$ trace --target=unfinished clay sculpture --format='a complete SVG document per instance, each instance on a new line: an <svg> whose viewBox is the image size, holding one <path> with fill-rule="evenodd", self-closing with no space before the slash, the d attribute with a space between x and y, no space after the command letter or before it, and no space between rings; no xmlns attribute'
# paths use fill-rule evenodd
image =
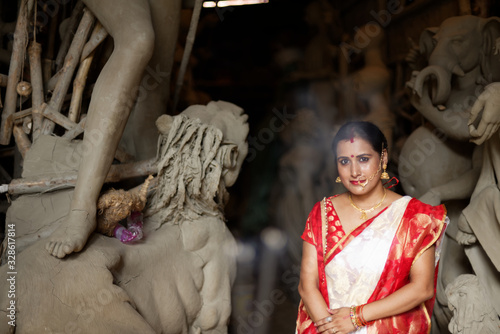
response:
<svg viewBox="0 0 500 334"><path fill-rule="evenodd" d="M362 47L354 42L354 46L359 48L360 55L364 58L364 66L347 77L342 84L344 94L346 98L344 102L343 110L345 119L361 119L372 123L378 126L387 139L389 147L389 152L391 151L393 134L395 123L395 117L389 107L389 95L390 73L384 60L385 48L385 32L379 25L372 22L359 28L353 38L354 41L365 41Z"/></svg>
<svg viewBox="0 0 500 334"><path fill-rule="evenodd" d="M498 127L500 123L500 83L491 83L483 92L474 106L471 116L471 123L470 130L474 143L480 144L483 149L482 165L480 175L467 207L463 210L458 222L458 228L457 239L459 243L466 246L465 251L476 274L487 290L494 308L500 315L500 249L499 245L500 235L500 224L498 204L500 200L500 189L498 181L498 176L500 172L500 141Z"/></svg>
<svg viewBox="0 0 500 334"><path fill-rule="evenodd" d="M453 199L468 199L479 176L479 169L471 160L475 146L467 143L471 138L469 131L469 118L472 105L488 83L500 80L495 40L500 33L500 20L494 17L486 19L473 16L461 16L446 19L439 28L428 28L421 34L420 51L428 59L428 66L414 73L411 81L407 84L412 90L412 104L430 122L427 126L419 128L410 135L403 149L399 171L405 191L414 196L422 198L434 205L442 201ZM439 168L433 164L434 158L440 163ZM445 168L440 164L446 160Z"/></svg>
<svg viewBox="0 0 500 334"><path fill-rule="evenodd" d="M453 334L491 334L498 333L500 329L500 321L497 313L492 306L489 300L487 292L475 275L466 274L458 277L450 284L446 288L449 308L453 311L453 316L448 327L449 331Z"/></svg>
<svg viewBox="0 0 500 334"><path fill-rule="evenodd" d="M172 65L178 30L181 5L181 0L169 1L142 0L138 1L112 1L84 0L85 5L89 8L113 39L114 45L113 51L101 72L94 87L85 127L84 144L88 148L86 153L82 158L74 196L66 224L54 232L46 246L47 251L54 256L62 258L71 253L80 251L85 245L88 237L94 230L96 225L95 216L97 199L132 110L134 108L123 140L129 151L138 159L154 156L154 141L157 135L154 130L154 121L166 110Z"/></svg>
<svg viewBox="0 0 500 334"><path fill-rule="evenodd" d="M247 118L242 109L228 102L218 101L204 105L192 106L178 116L163 116L158 121L160 136L158 148L157 185L148 198L144 215L144 236L138 243L128 244L94 232L82 252L71 254L62 261L42 250L53 230L66 223L69 205L74 195L72 190L61 190L43 194L19 196L9 209L7 223L16 225L18 252L16 307L18 311L16 330L22 333L60 332L77 331L97 333L164 333L171 334L204 333L226 333L228 320L231 312L231 286L235 277L236 263L236 243L224 221L224 207L228 198L226 187L234 184L246 155L248 127ZM79 144L55 137L42 137L28 153L27 164L43 161L32 156L44 143L54 159L65 159L67 152L73 152ZM9 301L6 293L0 299L2 319L7 319ZM6 281L8 268L3 264L0 268L0 278ZM0 325L0 333L7 333L9 326L5 320ZM33 172L43 170L52 171L48 168L28 168Z"/></svg>
<svg viewBox="0 0 500 334"><path fill-rule="evenodd" d="M286 146L286 150L279 160L279 177L276 181L275 186L279 191L271 213L275 224L286 232L288 241L287 246L288 255L293 263L300 264L302 249L302 241L301 237L304 222L307 218L309 208L324 194L332 191L333 179L333 173L330 175L326 174L333 169L329 160L329 154L331 138L329 136L328 129L313 110L301 109L285 130L281 134L282 140Z"/></svg>
<svg viewBox="0 0 500 334"><path fill-rule="evenodd" d="M343 121L350 120L359 120L370 121L379 127L384 134L388 141L390 151L395 123L395 117L389 107L389 87L391 75L384 60L385 48L385 33L381 27L373 22L360 27L353 38L354 41L363 41L363 44L353 42L353 47L362 57L364 61L364 66L343 79L341 83L343 96L341 109ZM350 58L346 60L350 63Z"/></svg>
<svg viewBox="0 0 500 334"><path fill-rule="evenodd" d="M496 17L484 18L469 15L447 18L440 27L428 28L421 34L420 51L429 65L415 73L407 85L412 90L411 103L427 120L426 124L416 129L408 138L403 146L399 160L399 174L405 192L427 203L434 205L445 202L451 222L446 234L438 282L435 314L438 322L443 325L449 321L445 289L456 277L471 272L470 264L479 278L486 284L492 304L497 304L499 287L498 271L491 271L491 262L480 248L474 250L474 256L467 254L461 244L474 242L471 229L464 223L460 233L459 219L461 212L467 205L478 180L483 162L483 148L482 142L498 129L498 104L489 87L500 80L498 45L500 34L500 19ZM476 225L493 227L488 236L488 245L498 244L498 240L490 239L498 229L498 224L475 218ZM476 118L481 113L485 116L484 122ZM484 211L494 215L491 208ZM478 212L474 211L473 216L477 217ZM443 314L436 313L443 308Z"/></svg>

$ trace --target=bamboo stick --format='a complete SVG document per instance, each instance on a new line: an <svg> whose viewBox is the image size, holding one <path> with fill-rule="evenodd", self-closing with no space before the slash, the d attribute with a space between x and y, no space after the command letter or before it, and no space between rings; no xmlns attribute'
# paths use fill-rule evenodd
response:
<svg viewBox="0 0 500 334"><path fill-rule="evenodd" d="M71 102L68 114L68 118L74 122L78 121L81 110L81 103L83 94L85 87L88 74L95 53L95 49L104 39L108 34L99 21L97 21L88 42L85 44L80 61L81 61L77 74L73 83L73 90Z"/></svg>
<svg viewBox="0 0 500 334"><path fill-rule="evenodd" d="M14 120L20 119L32 114L32 108L27 108L27 109L14 113L11 116L13 119Z"/></svg>
<svg viewBox="0 0 500 334"><path fill-rule="evenodd" d="M175 92L173 106L172 110L175 114L180 96L180 94L184 80L186 69L188 65L190 57L196 34L196 32L203 1L201 0L196 0L194 6L191 18L190 26L187 34L185 46L182 60L180 66L175 88Z"/></svg>
<svg viewBox="0 0 500 334"><path fill-rule="evenodd" d="M77 174L68 175L52 178L45 178L41 177L33 178L21 178L12 180L8 185L8 193L11 195L16 195L32 193L40 193L49 191L75 187L77 178ZM112 165L108 174L105 180L106 183L111 183L118 182L122 180L154 174L157 172L156 158L126 164Z"/></svg>
<svg viewBox="0 0 500 334"><path fill-rule="evenodd" d="M31 17L32 16L34 12L33 12L35 8L35 6L34 6L38 0L28 0L28 17Z"/></svg>
<svg viewBox="0 0 500 334"><path fill-rule="evenodd" d="M22 128L22 125L15 125L13 128L13 136L14 136L17 147L23 158L24 160L27 151L31 148L31 143L28 137Z"/></svg>
<svg viewBox="0 0 500 334"><path fill-rule="evenodd" d="M26 131L26 127L28 122L31 123L32 121L32 108L29 108L15 113L9 116L8 121L8 122L14 126L24 126L23 130L27 133L31 132L30 131ZM30 128L33 126L29 124Z"/></svg>
<svg viewBox="0 0 500 334"><path fill-rule="evenodd" d="M51 110L47 107L42 111L42 115L46 117L44 121L44 126L41 133L48 134L43 132L43 129L45 129L45 121L49 121L53 124L57 124L61 126L67 130L69 130L73 128L78 125L76 123L70 120L65 116L57 112L55 112Z"/></svg>
<svg viewBox="0 0 500 334"><path fill-rule="evenodd" d="M10 137L12 134L13 119L12 118L9 114L7 118L3 118L5 111L6 108L4 107L2 115L2 126L10 132L9 138L7 144L3 144L3 142L0 142L0 144L4 145L8 145L9 142L10 144ZM0 129L0 133L2 129ZM7 141L7 137L5 137L6 139ZM0 135L1 137L1 132Z"/></svg>
<svg viewBox="0 0 500 334"><path fill-rule="evenodd" d="M79 123L74 127L73 128L68 130L62 137L62 138L66 138L72 140L84 132L86 122L86 118L87 117L83 116Z"/></svg>
<svg viewBox="0 0 500 334"><path fill-rule="evenodd" d="M105 182L110 183L118 182L124 179L128 179L157 173L157 157L151 159L128 163L112 165L106 177Z"/></svg>
<svg viewBox="0 0 500 334"><path fill-rule="evenodd" d="M10 124L15 125L20 125L24 124L24 119L32 115L32 108L27 108L27 109L17 112L16 112L12 114L7 118L7 122Z"/></svg>
<svg viewBox="0 0 500 334"><path fill-rule="evenodd" d="M64 100L66 94L68 90L74 72L78 64L83 47L95 19L94 15L89 10L85 9L84 14L81 20L76 33L66 56L63 68L61 69L62 74L58 81L53 93L52 97L47 107L46 111L48 115L54 115L60 113ZM44 120L42 130L42 134L50 134L54 129L55 125L52 120Z"/></svg>
<svg viewBox="0 0 500 334"><path fill-rule="evenodd" d="M43 23L46 27L49 22L46 41L44 43L44 55L42 59L42 64L43 68L42 72L45 91L47 91L47 82L51 77L54 71L55 65L54 67L55 61L54 62L55 54L56 38L60 35L58 34L59 22L59 16L52 13L47 12L47 4L40 4L43 11L46 21L50 18L50 22L47 21Z"/></svg>
<svg viewBox="0 0 500 334"><path fill-rule="evenodd" d="M46 91L50 92L54 91L55 88L60 77L61 77L63 71L62 69L58 71L55 74L47 80L44 79L45 87Z"/></svg>
<svg viewBox="0 0 500 334"><path fill-rule="evenodd" d="M9 119L9 116L15 112L17 95L17 85L20 79L22 68L24 64L25 51L28 38L28 16L28 0L22 0L16 25L16 29L14 35L13 47L9 69L9 75L5 98L5 105L2 114L2 119L0 133L0 144L5 145L9 144L12 133L12 123Z"/></svg>
<svg viewBox="0 0 500 334"><path fill-rule="evenodd" d="M88 73L94 56L94 51L89 56L82 61L79 68L76 76L73 82L73 91L70 105L68 114L68 118L74 122L78 121L80 115L82 98L85 87L86 82Z"/></svg>
<svg viewBox="0 0 500 334"><path fill-rule="evenodd" d="M59 71L63 65L63 62L67 54L70 47L72 37L75 30L78 25L80 18L84 8L83 1L79 0L75 6L72 12L68 26L62 40L55 62L56 71Z"/></svg>
<svg viewBox="0 0 500 334"><path fill-rule="evenodd" d="M105 40L108 35L108 33L99 21L97 21L96 25L92 34L87 43L85 44L80 61L82 61L88 57L92 52L94 52L97 47L98 46Z"/></svg>
<svg viewBox="0 0 500 334"><path fill-rule="evenodd" d="M47 92L52 91L55 86L55 83L51 90L49 87L49 82L51 78L52 74L52 65L53 61L50 59L46 58L42 58L42 71L43 77L44 87Z"/></svg>
<svg viewBox="0 0 500 334"><path fill-rule="evenodd" d="M33 121L32 126L32 137L33 143L38 138L41 132L43 121L43 117L41 113L42 104L44 103L44 94L42 70L41 57L41 44L33 41L30 45L28 49L29 59L30 63L30 67L32 90L32 106L33 110L32 117Z"/></svg>

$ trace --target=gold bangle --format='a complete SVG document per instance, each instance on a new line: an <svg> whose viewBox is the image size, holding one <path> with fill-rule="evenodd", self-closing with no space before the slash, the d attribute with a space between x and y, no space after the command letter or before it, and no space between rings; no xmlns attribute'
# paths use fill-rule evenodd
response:
<svg viewBox="0 0 500 334"><path fill-rule="evenodd" d="M350 313L351 321L356 330L359 330L361 328L358 324L358 320L356 314L356 306L352 305L350 308Z"/></svg>

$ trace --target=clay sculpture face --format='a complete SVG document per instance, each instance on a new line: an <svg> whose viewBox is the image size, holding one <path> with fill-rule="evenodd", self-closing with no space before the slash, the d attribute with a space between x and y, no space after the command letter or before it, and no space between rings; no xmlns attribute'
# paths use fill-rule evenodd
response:
<svg viewBox="0 0 500 334"><path fill-rule="evenodd" d="M452 17L444 21L439 28L428 28L422 33L420 41L420 51L427 56L429 65L417 74L414 89L421 97L424 83L431 76L437 80L437 85L433 90L431 99L434 105L443 104L447 101L451 90L451 82L452 74L461 77L475 69L479 69L484 78L489 82L498 81L500 65L493 58L494 54L498 52L496 41L499 35L500 27L500 21L495 17L486 19L475 16L465 15L467 16Z"/></svg>

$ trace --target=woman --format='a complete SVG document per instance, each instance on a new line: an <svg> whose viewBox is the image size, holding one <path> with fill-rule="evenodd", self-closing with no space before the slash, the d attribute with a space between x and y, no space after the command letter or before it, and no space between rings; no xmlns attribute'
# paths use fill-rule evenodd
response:
<svg viewBox="0 0 500 334"><path fill-rule="evenodd" d="M348 192L324 199L316 204L309 215L303 235L303 253L300 278L299 292L302 298L297 321L297 333L428 333L434 298L441 237L447 224L446 210L443 205L432 207L408 196L401 196L385 188L381 179L389 179L386 170L388 160L387 141L379 129L369 122L353 122L345 124L338 132L333 143L339 175L336 182L342 182Z"/></svg>

